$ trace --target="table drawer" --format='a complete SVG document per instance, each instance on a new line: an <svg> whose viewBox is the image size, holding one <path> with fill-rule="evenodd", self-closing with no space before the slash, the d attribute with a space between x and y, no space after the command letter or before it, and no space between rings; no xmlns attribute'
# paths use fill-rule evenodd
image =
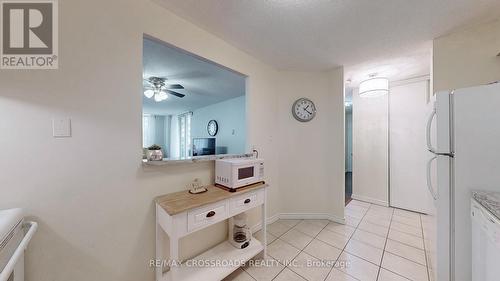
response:
<svg viewBox="0 0 500 281"><path fill-rule="evenodd" d="M235 197L230 199L230 211L231 215L236 215L234 214L240 213L255 207L263 202L263 192L261 191L256 191L254 192L249 192Z"/></svg>
<svg viewBox="0 0 500 281"><path fill-rule="evenodd" d="M205 206L194 210L188 211L187 215L188 217L188 222L187 227L189 231L211 224L224 219L228 216L226 201L222 201L217 203Z"/></svg>

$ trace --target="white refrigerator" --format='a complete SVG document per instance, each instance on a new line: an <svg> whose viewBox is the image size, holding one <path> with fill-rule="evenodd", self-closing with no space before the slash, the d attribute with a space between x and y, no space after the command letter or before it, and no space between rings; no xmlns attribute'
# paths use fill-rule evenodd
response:
<svg viewBox="0 0 500 281"><path fill-rule="evenodd" d="M470 201L472 189L500 191L500 83L493 84L456 90L448 92L440 92L436 94L435 108L428 120L427 127L427 141L428 149L435 155L429 161L427 167L428 188L434 199L437 215L437 240L436 244L437 268L436 273L438 281L470 281L472 268ZM432 168L437 166L437 179L432 178ZM433 138L432 128L437 131Z"/></svg>

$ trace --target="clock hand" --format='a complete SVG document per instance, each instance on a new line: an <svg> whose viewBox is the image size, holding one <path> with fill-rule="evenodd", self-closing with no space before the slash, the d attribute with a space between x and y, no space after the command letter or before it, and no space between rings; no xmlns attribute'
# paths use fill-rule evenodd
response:
<svg viewBox="0 0 500 281"><path fill-rule="evenodd" d="M307 112L307 113L312 114L312 112L310 112L306 109L308 108L303 109Z"/></svg>

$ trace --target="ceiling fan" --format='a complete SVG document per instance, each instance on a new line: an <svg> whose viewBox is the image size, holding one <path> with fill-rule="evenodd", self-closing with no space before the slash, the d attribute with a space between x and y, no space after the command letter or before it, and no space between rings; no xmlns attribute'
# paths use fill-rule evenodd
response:
<svg viewBox="0 0 500 281"><path fill-rule="evenodd" d="M152 76L144 79L144 90L145 88L144 95L148 98L154 98L155 102L160 102L168 98L168 94L181 98L182 98L186 95L171 90L174 89L184 89L183 85L177 84L167 84L166 82L167 78L163 77L158 77Z"/></svg>

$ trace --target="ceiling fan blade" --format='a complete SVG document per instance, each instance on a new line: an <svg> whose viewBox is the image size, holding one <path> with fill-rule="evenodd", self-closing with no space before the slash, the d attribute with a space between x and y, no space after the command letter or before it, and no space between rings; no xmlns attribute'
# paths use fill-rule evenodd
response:
<svg viewBox="0 0 500 281"><path fill-rule="evenodd" d="M166 85L166 88L169 89L184 89L184 87L182 85L178 84L169 84L171 85Z"/></svg>
<svg viewBox="0 0 500 281"><path fill-rule="evenodd" d="M170 94L176 96L180 98L182 98L186 95L182 94L181 94L177 92L169 90L165 90Z"/></svg>

